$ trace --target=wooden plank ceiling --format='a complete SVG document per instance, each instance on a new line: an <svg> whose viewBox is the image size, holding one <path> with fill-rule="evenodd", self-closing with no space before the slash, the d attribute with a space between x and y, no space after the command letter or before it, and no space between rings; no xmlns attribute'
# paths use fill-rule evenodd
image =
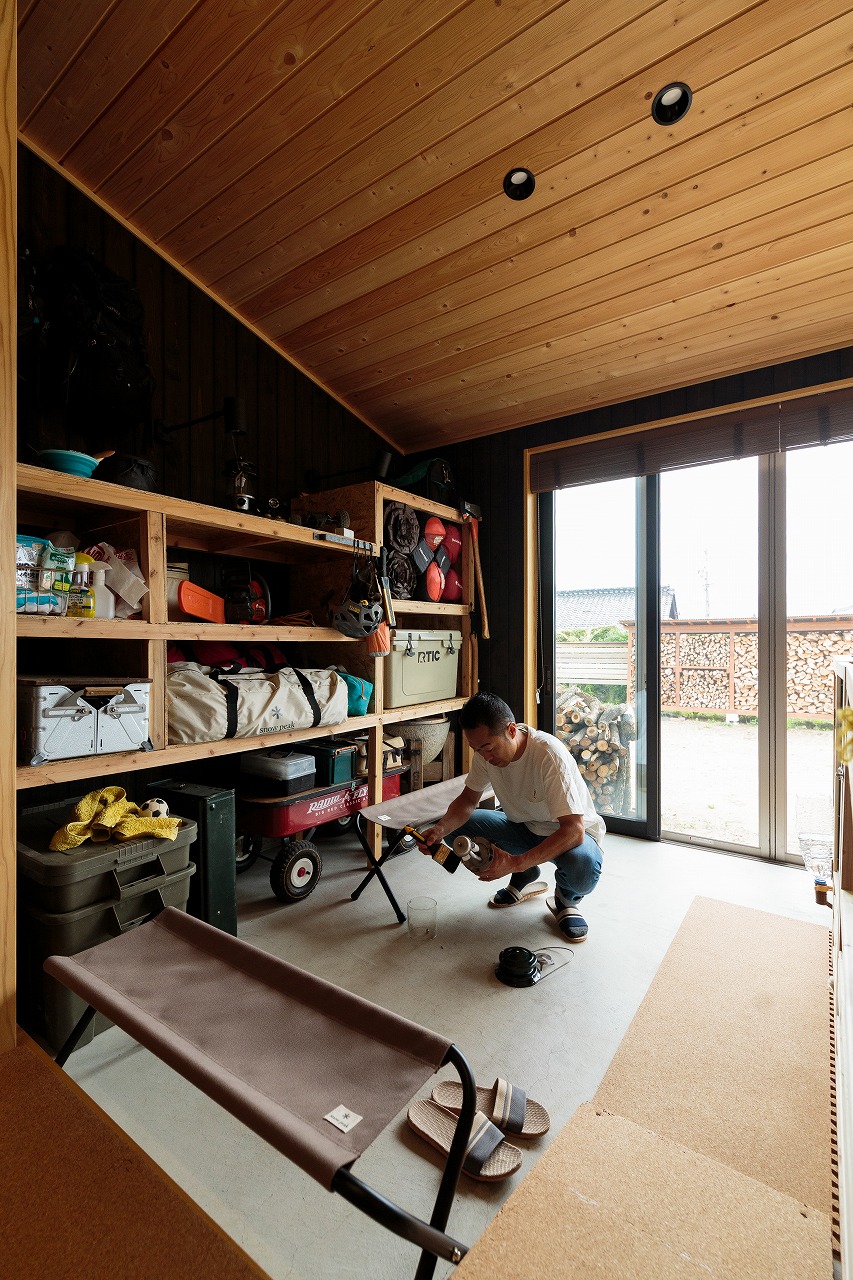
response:
<svg viewBox="0 0 853 1280"><path fill-rule="evenodd" d="M403 452L428 448L850 344L853 271L853 7L836 0L390 0L20 0L20 136L249 323L276 347ZM649 115L654 93L673 80L689 84L694 101L682 121L661 128ZM502 180L517 165L535 174L535 192L525 201L507 199Z"/></svg>

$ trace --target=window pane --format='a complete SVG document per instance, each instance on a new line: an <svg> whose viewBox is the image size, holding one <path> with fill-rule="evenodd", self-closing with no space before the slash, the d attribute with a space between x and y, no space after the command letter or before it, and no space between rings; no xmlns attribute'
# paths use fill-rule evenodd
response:
<svg viewBox="0 0 853 1280"><path fill-rule="evenodd" d="M853 653L853 551L849 534L850 483L853 478L853 444L847 443L786 453L787 559L787 852L792 858L831 852L833 793L833 658Z"/></svg>
<svg viewBox="0 0 853 1280"><path fill-rule="evenodd" d="M637 480L625 479L559 491L555 494L556 670L555 692L557 733L574 755L600 814L645 820L645 754L636 696L636 670Z"/></svg>
<svg viewBox="0 0 853 1280"><path fill-rule="evenodd" d="M661 558L661 784L662 830L706 841L757 847L759 842L757 613L758 609L758 462L752 458L664 473L660 479Z"/></svg>

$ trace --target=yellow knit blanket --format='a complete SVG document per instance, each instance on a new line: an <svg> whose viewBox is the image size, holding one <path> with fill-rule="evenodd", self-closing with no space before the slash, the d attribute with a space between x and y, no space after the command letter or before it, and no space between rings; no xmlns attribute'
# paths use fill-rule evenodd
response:
<svg viewBox="0 0 853 1280"><path fill-rule="evenodd" d="M88 840L100 844L112 838L124 840L145 836L154 836L173 841L183 822L179 817L155 818L141 813L139 806L126 798L126 790L117 786L110 786L88 793L74 807L71 820L56 832L50 843L50 850L69 852Z"/></svg>

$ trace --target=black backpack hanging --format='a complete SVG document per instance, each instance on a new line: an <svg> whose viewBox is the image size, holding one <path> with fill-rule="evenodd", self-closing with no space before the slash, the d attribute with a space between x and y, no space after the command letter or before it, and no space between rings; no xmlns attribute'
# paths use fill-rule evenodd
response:
<svg viewBox="0 0 853 1280"><path fill-rule="evenodd" d="M37 268L43 359L42 398L70 411L72 419L83 423L87 418L96 426L118 429L149 421L153 378L148 358L144 310L139 293L131 283L117 275L87 251L61 245Z"/></svg>

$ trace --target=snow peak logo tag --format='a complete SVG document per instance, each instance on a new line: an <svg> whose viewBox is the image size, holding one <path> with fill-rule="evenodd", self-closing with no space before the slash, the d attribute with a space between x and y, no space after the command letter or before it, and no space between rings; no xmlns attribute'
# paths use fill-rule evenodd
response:
<svg viewBox="0 0 853 1280"><path fill-rule="evenodd" d="M417 651L416 657L418 663L427 663L440 661L441 657L441 650L428 651L430 650Z"/></svg>

